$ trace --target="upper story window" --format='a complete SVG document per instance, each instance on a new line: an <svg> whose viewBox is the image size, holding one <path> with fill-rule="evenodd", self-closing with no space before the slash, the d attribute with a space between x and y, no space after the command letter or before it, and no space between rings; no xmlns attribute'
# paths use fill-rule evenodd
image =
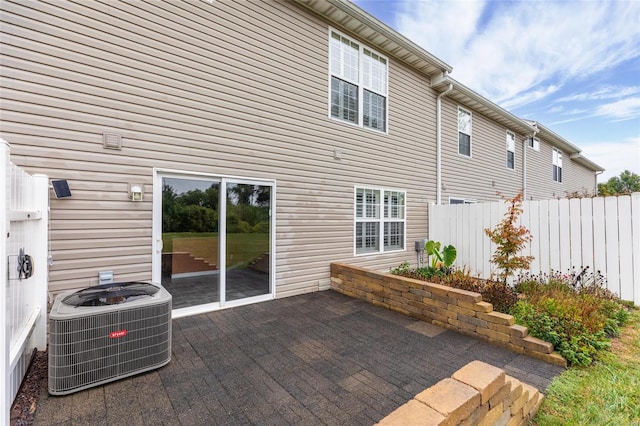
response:
<svg viewBox="0 0 640 426"><path fill-rule="evenodd" d="M388 62L387 58L330 28L330 117L336 119L355 124L361 127L369 128L383 132L387 132L388 72Z"/></svg>
<svg viewBox="0 0 640 426"><path fill-rule="evenodd" d="M530 137L527 141L528 147L534 150L539 151L540 147L540 141L539 139L534 137Z"/></svg>
<svg viewBox="0 0 640 426"><path fill-rule="evenodd" d="M405 223L406 195L404 191L398 191L373 188L355 187L355 253L360 254L386 252L405 249Z"/></svg>
<svg viewBox="0 0 640 426"><path fill-rule="evenodd" d="M506 167L511 170L515 169L515 134L511 132L507 131L506 134Z"/></svg>
<svg viewBox="0 0 640 426"><path fill-rule="evenodd" d="M553 180L557 182L562 182L562 152L553 147L552 153L553 171Z"/></svg>
<svg viewBox="0 0 640 426"><path fill-rule="evenodd" d="M472 129L472 117L471 112L465 110L459 107L458 110L458 130L459 154L466 156L471 157L472 149L471 141Z"/></svg>

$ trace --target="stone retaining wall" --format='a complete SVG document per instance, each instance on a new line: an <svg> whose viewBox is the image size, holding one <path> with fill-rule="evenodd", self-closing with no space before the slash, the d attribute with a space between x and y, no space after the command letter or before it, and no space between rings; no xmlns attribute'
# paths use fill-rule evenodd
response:
<svg viewBox="0 0 640 426"><path fill-rule="evenodd" d="M345 264L331 263L331 288L346 295L368 301L372 304L405 314L430 323L487 341L514 351L558 365L566 367L567 361L553 350L553 344L528 335L528 328L514 324L514 318L510 315L494 312L491 303L483 302L480 294L432 283L385 273L381 273Z"/></svg>
<svg viewBox="0 0 640 426"><path fill-rule="evenodd" d="M378 423L385 426L394 425L498 425L502 426L525 425L534 417L543 400L543 395L535 388L505 374L503 370L479 361L473 361L448 378L441 381L417 395L413 399L397 409Z"/></svg>

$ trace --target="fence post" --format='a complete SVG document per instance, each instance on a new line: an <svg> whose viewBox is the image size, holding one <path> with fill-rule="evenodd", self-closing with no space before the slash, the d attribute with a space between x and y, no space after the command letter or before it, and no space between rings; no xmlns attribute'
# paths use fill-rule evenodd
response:
<svg viewBox="0 0 640 426"><path fill-rule="evenodd" d="M32 244L33 256L34 259L39 259L35 263L34 277L36 281L35 284L35 292L37 296L37 304L40 308L39 317L35 325L33 337L34 344L37 349L41 351L46 350L47 338L46 339L47 323L48 263L48 225L49 203L49 195L48 176L40 174L33 174L34 187L33 190L34 206L41 214L40 218L34 225L33 237L36 243Z"/></svg>
<svg viewBox="0 0 640 426"><path fill-rule="evenodd" d="M7 259L7 241L8 221L7 208L9 177L9 153L10 147L8 143L0 138L0 172L3 178L0 187L0 280L0 305L4 308L0 310L1 321L0 325L0 423L9 424L10 418L9 373L9 342L8 323L6 316L7 290L7 284L6 282L8 270Z"/></svg>
<svg viewBox="0 0 640 426"><path fill-rule="evenodd" d="M631 216L632 222L631 226L633 239L632 244L633 274L633 298L635 305L640 306L640 192L636 192L631 195Z"/></svg>

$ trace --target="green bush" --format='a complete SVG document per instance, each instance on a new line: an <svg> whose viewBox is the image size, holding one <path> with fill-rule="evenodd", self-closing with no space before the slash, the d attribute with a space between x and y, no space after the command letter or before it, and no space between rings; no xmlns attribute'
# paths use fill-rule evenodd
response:
<svg viewBox="0 0 640 426"><path fill-rule="evenodd" d="M566 358L570 365L590 365L598 351L608 348L610 344L608 338L617 335L621 327L628 319L628 309L603 286L604 280L585 279L584 274L560 274L552 272L550 275L531 277L520 281L515 287L517 291L524 295L525 299L518 302L512 311L517 323L527 326L531 335L552 343L556 351Z"/></svg>

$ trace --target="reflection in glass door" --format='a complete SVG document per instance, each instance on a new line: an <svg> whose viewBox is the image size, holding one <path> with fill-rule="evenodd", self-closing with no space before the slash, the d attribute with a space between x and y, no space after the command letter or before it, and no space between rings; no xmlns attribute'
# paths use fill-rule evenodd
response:
<svg viewBox="0 0 640 426"><path fill-rule="evenodd" d="M219 283L219 267L220 263L219 248L219 198L220 182L210 179L162 177L162 234L161 283L173 296L173 309L220 301Z"/></svg>
<svg viewBox="0 0 640 426"><path fill-rule="evenodd" d="M271 250L271 219L270 215L271 207L271 186L226 182L225 229L225 300L229 301L270 294Z"/></svg>

